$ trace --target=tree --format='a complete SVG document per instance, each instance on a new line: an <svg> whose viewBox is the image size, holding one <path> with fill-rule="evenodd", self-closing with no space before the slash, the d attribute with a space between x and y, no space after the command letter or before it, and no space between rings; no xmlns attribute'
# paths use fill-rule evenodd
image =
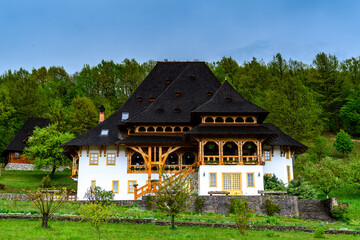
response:
<svg viewBox="0 0 360 240"><path fill-rule="evenodd" d="M72 132L77 135L83 134L89 130L93 127L98 123L98 112L95 106L92 102L91 100L86 97L76 97L73 101L70 107L69 121L70 121L72 128Z"/></svg>
<svg viewBox="0 0 360 240"><path fill-rule="evenodd" d="M331 157L325 157L320 161L316 163L309 161L303 163L303 169L302 173L307 181L314 186L320 189L326 196L328 198L329 193L343 184L342 169L342 164L340 160L329 158Z"/></svg>
<svg viewBox="0 0 360 240"><path fill-rule="evenodd" d="M244 197L235 197L233 203L233 207L235 215L236 225L239 230L239 232L241 235L245 235L246 226L248 222L248 221L253 214L253 210L251 208L249 204Z"/></svg>
<svg viewBox="0 0 360 240"><path fill-rule="evenodd" d="M189 181L190 181L188 177L182 178L171 179L168 175L162 173L162 181L158 191L156 193L156 205L158 209L167 213L167 215L171 217L172 229L175 230L175 224L174 220L177 215L182 212L185 211L186 207L190 205L190 200L191 186L189 186Z"/></svg>
<svg viewBox="0 0 360 240"><path fill-rule="evenodd" d="M334 143L334 147L335 147L337 151L341 152L343 155L349 153L351 153L354 147L354 143L351 138L345 131L341 130L340 131L336 136L336 139Z"/></svg>
<svg viewBox="0 0 360 240"><path fill-rule="evenodd" d="M315 156L318 161L319 161L330 153L330 149L328 143L326 139L320 136L319 136L314 139L314 143L312 147L310 148L310 152Z"/></svg>
<svg viewBox="0 0 360 240"><path fill-rule="evenodd" d="M346 177L345 179L346 183L347 183L356 189L360 189L360 162L358 153L357 153L352 156L351 156L349 160L348 165L344 164L343 167L345 168L344 172L346 172Z"/></svg>
<svg viewBox="0 0 360 240"><path fill-rule="evenodd" d="M61 190L38 190L34 193L30 193L28 194L30 201L32 201L33 206L41 212L42 216L42 228L47 228L48 226L48 221L53 214L63 207L64 203L67 198L67 192L65 188Z"/></svg>
<svg viewBox="0 0 360 240"><path fill-rule="evenodd" d="M50 178L53 178L56 168L65 165L69 163L69 159L63 154L64 149L60 145L74 138L73 134L67 133L62 133L58 131L56 125L49 125L48 127L42 128L35 127L35 130L33 131L33 135L28 141L29 147L24 148L24 153L27 158L34 161L36 168L47 167L51 167L52 169L50 176Z"/></svg>
<svg viewBox="0 0 360 240"><path fill-rule="evenodd" d="M0 139L0 151L2 152L13 136L14 130L13 128L15 108L13 107L9 93L5 87L4 86L0 86L0 135L2 136Z"/></svg>
<svg viewBox="0 0 360 240"><path fill-rule="evenodd" d="M350 94L346 101L345 105L341 108L340 113L340 118L343 126L346 131L353 135L359 136L360 134L360 91L351 90Z"/></svg>

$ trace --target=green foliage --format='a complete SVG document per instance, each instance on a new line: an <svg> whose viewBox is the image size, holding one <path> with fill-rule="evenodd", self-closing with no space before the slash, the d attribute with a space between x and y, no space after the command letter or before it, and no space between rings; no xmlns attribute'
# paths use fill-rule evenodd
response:
<svg viewBox="0 0 360 240"><path fill-rule="evenodd" d="M340 130L336 136L336 139L334 143L334 148L335 146L336 150L344 154L351 153L354 147L354 143L351 138L347 133L342 130Z"/></svg>
<svg viewBox="0 0 360 240"><path fill-rule="evenodd" d="M43 188L47 188L51 187L51 179L49 175L46 176L45 175L41 181L40 187L41 186Z"/></svg>
<svg viewBox="0 0 360 240"><path fill-rule="evenodd" d="M201 196L196 196L194 202L195 208L195 212L199 214L200 212L201 214L204 206L205 200L205 198L199 197Z"/></svg>
<svg viewBox="0 0 360 240"><path fill-rule="evenodd" d="M0 190L4 190L5 189L5 185L0 183Z"/></svg>
<svg viewBox="0 0 360 240"><path fill-rule="evenodd" d="M352 89L350 92L350 95L346 98L346 102L344 106L343 105L340 111L340 116L342 124L345 130L353 135L359 136L360 134L360 91L358 90L356 91Z"/></svg>
<svg viewBox="0 0 360 240"><path fill-rule="evenodd" d="M29 147L24 148L24 153L27 158L31 160L35 161L35 168L47 167L51 167L52 171L49 178L53 178L55 170L59 167L68 164L70 160L63 154L64 149L60 145L64 143L75 137L71 134L67 133L62 133L58 131L56 125L50 125L44 128L38 128L37 126L33 132L33 136L28 141Z"/></svg>
<svg viewBox="0 0 360 240"><path fill-rule="evenodd" d="M114 193L111 191L107 191L98 186L94 187L89 188L85 194L84 198L88 200L90 203L95 204L99 204L105 206L111 205L111 201L112 201L114 197Z"/></svg>
<svg viewBox="0 0 360 240"><path fill-rule="evenodd" d="M313 186L306 182L305 181L303 177L299 176L296 181L294 178L288 185L286 189L289 196L298 196L298 199L308 199L313 200L317 199L317 195L318 195L316 190Z"/></svg>
<svg viewBox="0 0 360 240"><path fill-rule="evenodd" d="M334 219L341 221L349 221L349 217L348 216L349 210L348 206L344 205L336 207L331 210L331 214Z"/></svg>
<svg viewBox="0 0 360 240"><path fill-rule="evenodd" d="M342 165L343 169L344 169L343 172L345 172L345 182L351 186L356 189L360 189L360 164L359 155L357 152L356 154L352 154L352 157L351 155L347 166L346 164Z"/></svg>
<svg viewBox="0 0 360 240"><path fill-rule="evenodd" d="M274 173L272 176L266 175L264 175L264 188L265 190L280 191L285 191L286 189L284 183L283 184L282 180L278 179Z"/></svg>
<svg viewBox="0 0 360 240"><path fill-rule="evenodd" d="M249 204L244 197L234 197L233 200L233 207L235 215L235 219L236 225L238 229L240 234L243 235L245 234L246 226L248 222L248 221L253 214L253 211Z"/></svg>
<svg viewBox="0 0 360 240"><path fill-rule="evenodd" d="M281 212L281 209L280 204L275 204L273 200L274 199L266 199L265 206L265 211L268 216L274 216L276 214Z"/></svg>
<svg viewBox="0 0 360 240"><path fill-rule="evenodd" d="M154 200L155 200L154 196L150 195L146 196L146 208L147 210L151 210L153 208Z"/></svg>
<svg viewBox="0 0 360 240"><path fill-rule="evenodd" d="M314 143L312 147L309 149L312 155L313 153L315 157L318 161L319 161L330 154L330 148L327 141L324 137L319 136L314 139Z"/></svg>
<svg viewBox="0 0 360 240"><path fill-rule="evenodd" d="M325 229L321 227L317 227L316 229L315 227L314 234L314 238L325 238Z"/></svg>
<svg viewBox="0 0 360 240"><path fill-rule="evenodd" d="M110 207L99 203L92 203L88 204L84 204L79 210L82 216L83 220L90 223L93 228L95 228L98 234L98 239L100 240L101 235L100 234L100 226L105 222L111 217L113 216L113 213Z"/></svg>
<svg viewBox="0 0 360 240"><path fill-rule="evenodd" d="M185 211L186 207L190 205L190 196L192 189L189 189L187 182L191 178L187 177L183 178L172 179L166 174L164 173L161 175L163 180L159 189L156 193L156 205L160 211L164 211L167 215L171 217L172 221L172 228L175 229L175 225L174 220L177 215Z"/></svg>

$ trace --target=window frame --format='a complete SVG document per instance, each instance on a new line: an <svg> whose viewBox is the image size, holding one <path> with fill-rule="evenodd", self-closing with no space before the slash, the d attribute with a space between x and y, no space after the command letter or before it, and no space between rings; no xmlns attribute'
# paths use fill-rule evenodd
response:
<svg viewBox="0 0 360 240"><path fill-rule="evenodd" d="M89 164L90 166L94 166L99 165L99 153L89 153ZM91 161L92 155L96 155L97 157L97 163L95 164L91 164Z"/></svg>
<svg viewBox="0 0 360 240"><path fill-rule="evenodd" d="M129 186L130 182L136 182L132 184L135 185L133 184L137 184L137 180L128 180L127 189L127 193L130 194L134 194L135 191L131 192L130 191L130 184ZM133 189L135 190L134 186Z"/></svg>
<svg viewBox="0 0 360 240"><path fill-rule="evenodd" d="M210 172L209 175L209 187L214 188L212 187L217 187L217 173L215 172ZM212 181L211 180L211 175L214 174L215 176L215 185L211 185Z"/></svg>
<svg viewBox="0 0 360 240"><path fill-rule="evenodd" d="M91 189L95 187L96 187L96 180L91 180L91 184L90 185ZM93 183L94 183L94 184L93 185Z"/></svg>
<svg viewBox="0 0 360 240"><path fill-rule="evenodd" d="M112 191L114 194L118 194L119 192L119 180L113 180L112 183ZM117 183L117 191L114 191L114 183Z"/></svg>
<svg viewBox="0 0 360 240"><path fill-rule="evenodd" d="M265 173L264 176L268 175L268 176L272 177L273 175L273 173Z"/></svg>
<svg viewBox="0 0 360 240"><path fill-rule="evenodd" d="M290 165L286 165L287 171L287 177L288 183L290 183L292 179L291 178L291 166Z"/></svg>
<svg viewBox="0 0 360 240"><path fill-rule="evenodd" d="M247 187L255 187L255 173L253 172L248 172L246 173ZM252 183L254 184L250 185L249 184L249 175L252 175Z"/></svg>
<svg viewBox="0 0 360 240"><path fill-rule="evenodd" d="M264 161L271 161L271 150L268 149L264 149ZM269 154L269 157L268 155L269 158L266 158L266 152L270 153Z"/></svg>
<svg viewBox="0 0 360 240"><path fill-rule="evenodd" d="M106 156L106 165L111 166L115 166L116 164L116 153L107 153ZM109 164L109 155L114 155L114 164Z"/></svg>

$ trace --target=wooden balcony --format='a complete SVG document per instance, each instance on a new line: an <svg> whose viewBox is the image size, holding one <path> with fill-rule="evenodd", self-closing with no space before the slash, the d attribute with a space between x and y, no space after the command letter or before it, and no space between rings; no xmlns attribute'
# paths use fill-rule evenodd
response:
<svg viewBox="0 0 360 240"><path fill-rule="evenodd" d="M262 162L258 156L243 156L239 155L233 156L223 156L215 155L213 156L203 156L203 164L208 165L262 165Z"/></svg>

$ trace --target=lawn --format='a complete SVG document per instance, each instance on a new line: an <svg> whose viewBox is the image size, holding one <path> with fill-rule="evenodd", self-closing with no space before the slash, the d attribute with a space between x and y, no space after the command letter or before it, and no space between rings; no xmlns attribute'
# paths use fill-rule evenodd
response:
<svg viewBox="0 0 360 240"><path fill-rule="evenodd" d="M101 238L109 240L112 239L145 239L163 240L174 239L261 239L268 238L291 239L313 239L314 234L294 231L289 231L279 232L264 230L247 230L245 236L239 236L237 229L217 228L193 227L180 227L174 231L170 230L168 226L158 226L151 224L138 225L110 223L105 223L101 228ZM50 221L50 229L42 229L40 220L12 220L0 220L1 229L0 234L0 239L53 239L66 240L97 239L96 233L89 223L83 222L72 222ZM326 239L339 239L343 240L352 239L360 239L360 236L349 235L326 235ZM18 230L21 225L21 231Z"/></svg>
<svg viewBox="0 0 360 240"><path fill-rule="evenodd" d="M42 171L23 171L7 170L1 169L0 183L5 184L5 189L0 191L0 193L24 193L36 190L40 185L41 181L43 177L50 174L50 172ZM66 187L68 189L76 189L76 182L70 178L71 172L70 170L66 170L61 172L56 172L52 180L51 184L56 188Z"/></svg>

